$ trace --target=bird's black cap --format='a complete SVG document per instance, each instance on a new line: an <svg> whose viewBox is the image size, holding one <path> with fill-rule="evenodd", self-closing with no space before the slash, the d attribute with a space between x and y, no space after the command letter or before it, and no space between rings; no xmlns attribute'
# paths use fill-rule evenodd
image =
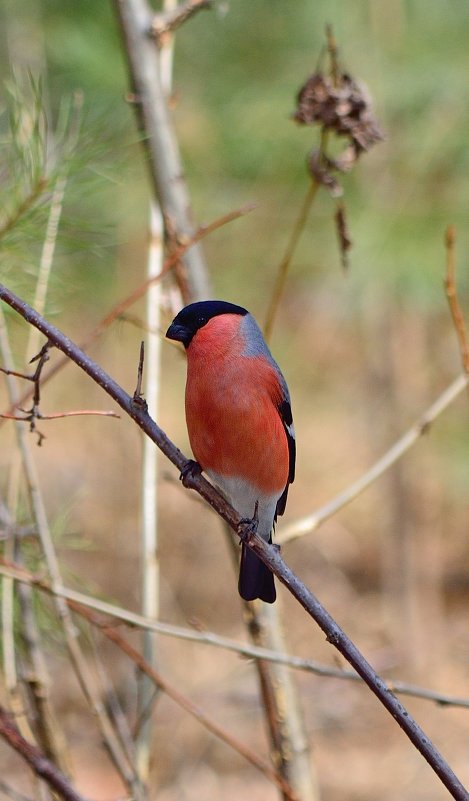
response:
<svg viewBox="0 0 469 801"><path fill-rule="evenodd" d="M246 309L237 305L225 301L215 300L209 300L192 303L182 309L174 319L166 333L167 338L182 342L187 349L193 337L198 330L208 323L213 317L225 314L237 314L241 316L248 314Z"/></svg>

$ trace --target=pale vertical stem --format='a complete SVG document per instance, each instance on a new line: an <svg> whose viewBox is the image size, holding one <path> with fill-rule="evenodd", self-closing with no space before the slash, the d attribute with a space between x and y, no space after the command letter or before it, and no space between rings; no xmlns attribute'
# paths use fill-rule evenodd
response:
<svg viewBox="0 0 469 801"><path fill-rule="evenodd" d="M194 231L191 216L190 199L176 137L172 125L160 76L160 58L154 41L149 35L154 12L145 0L113 0L122 31L133 91L136 100L135 105L139 127L143 134L142 143L147 153L150 176L155 193L163 209L166 221L176 239L181 241L193 235ZM201 246L196 244L186 252L181 259L187 270L187 279L192 299L199 300L209 296L209 281Z"/></svg>
<svg viewBox="0 0 469 801"><path fill-rule="evenodd" d="M158 506L158 450L149 438L145 437L143 441L141 549L142 567L142 615L156 619L159 615ZM149 285L146 298L146 320L147 330L145 348L145 397L149 413L153 419L158 419L158 411L161 375L161 338L159 333L161 309L161 281ZM139 717L144 720L137 739L136 748L138 772L141 780L147 781L149 775L152 730L151 709L155 693L153 682L145 675L141 675L139 690ZM164 259L164 222L162 212L157 200L153 199L150 206L149 221L149 243L147 265L147 279L160 274ZM159 51L159 60L161 88L166 99L170 94L172 82L173 39L170 35ZM153 667L156 662L156 642L154 633L147 631L143 635L143 651L145 660ZM176 0L163 0L163 11L169 11L176 7Z"/></svg>
<svg viewBox="0 0 469 801"><path fill-rule="evenodd" d="M158 488L157 484L158 464L158 450L149 437L143 437L142 483L141 557L142 571L142 592L141 609L144 616L151 618L159 618L159 579L158 540ZM145 397L151 417L157 420L158 414L161 361L161 341L158 331L160 323L161 281L149 286L146 299L146 317L147 329L145 348ZM152 728L151 721L151 707L155 692L154 684L143 673L139 679L139 718L145 721L142 725L136 742L137 766L139 775L142 781L148 781ZM147 278L160 273L163 258L163 228L161 212L156 202L152 202L150 209L150 238L147 267ZM148 631L143 633L143 652L146 661L154 667L156 660L156 643L154 634Z"/></svg>
<svg viewBox="0 0 469 801"><path fill-rule="evenodd" d="M316 801L319 797L319 789L306 732L298 694L292 673L286 665L272 663L270 667L271 681L276 693L277 736L278 760L276 764L282 766L281 773L300 801ZM283 653L287 652L284 630L281 620L281 598L278 598L274 605L259 603L257 611L257 624L260 628L257 637L253 638L259 645Z"/></svg>
<svg viewBox="0 0 469 801"><path fill-rule="evenodd" d="M272 751L272 761L278 771L291 787L299 801L319 801L319 790L303 720L297 689L291 671L284 665L256 660L256 664ZM288 653L281 617L280 598L271 606L260 602L246 603L248 632L252 641L256 646L271 648L281 653Z"/></svg>
<svg viewBox="0 0 469 801"><path fill-rule="evenodd" d="M14 583L11 578L3 577L2 582L2 641L3 645L2 650L4 675L7 692L11 699L16 694L17 676L14 641L13 620L13 589ZM7 510L11 509L16 502L17 490L19 477L18 472L19 464L17 460L13 458L13 463L10 467L9 484L7 503ZM14 539L12 537L6 541L4 548L4 556L7 561L13 561L14 553ZM2 320L0 316L0 338L1 334Z"/></svg>
<svg viewBox="0 0 469 801"><path fill-rule="evenodd" d="M53 260L66 183L65 178L59 178L56 183L52 197L52 201L39 266L39 271L34 299L34 307L41 315L44 310L50 273ZM4 642L4 663L7 686L11 690L16 684L16 673L14 653L12 614L13 600L13 582L5 579L2 597L2 618ZM20 461L19 455L16 451L12 458L9 500L7 506L14 518L14 514L12 510L16 509L18 496ZM6 363L13 369L13 359L10 349L3 313L0 321L2 337L1 349ZM28 344L26 350L26 358L33 356L39 348L40 331L30 326ZM8 376L9 393L11 398L18 398L17 383L12 376ZM6 558L12 559L14 544L13 539L5 544Z"/></svg>
<svg viewBox="0 0 469 801"><path fill-rule="evenodd" d="M286 666L272 663L256 658L255 663L258 675L260 691L271 747L271 759L277 771L293 790L299 801L318 801L320 797L316 774L304 725L298 691L292 675ZM275 648L277 653L287 654L288 650L281 618L281 603L279 597L274 605L270 605L259 602L244 602L246 628L252 642L259 647ZM239 566L239 545L225 526L232 556L237 570ZM288 796L282 792L284 800Z"/></svg>
<svg viewBox="0 0 469 801"><path fill-rule="evenodd" d="M54 256L58 230L62 211L66 182L66 177L59 177L55 183L42 251L39 266L39 270L33 306L40 314L44 313L45 304L50 274ZM30 326L26 355L27 360L33 357L39 349L40 333L36 328Z"/></svg>
<svg viewBox="0 0 469 801"><path fill-rule="evenodd" d="M18 726L24 737L31 738L32 734L26 715L25 717L18 676L14 631L14 580L3 576L1 584L2 650L5 684L9 702L9 707L18 720ZM16 521L9 511L16 508L19 489L20 469L20 464L16 451L12 456L10 467L8 492L5 512L10 518L10 522L13 527ZM4 322L3 318L0 314L0 351L4 360L9 358L8 340L4 340L2 329ZM4 558L9 561L14 561L15 543L13 535L4 545ZM5 355L5 345L8 351Z"/></svg>

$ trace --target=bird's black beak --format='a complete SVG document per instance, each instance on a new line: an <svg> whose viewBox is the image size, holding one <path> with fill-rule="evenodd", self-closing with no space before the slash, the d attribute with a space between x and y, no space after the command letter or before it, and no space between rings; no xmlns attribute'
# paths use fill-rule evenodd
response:
<svg viewBox="0 0 469 801"><path fill-rule="evenodd" d="M166 338L182 342L186 348L192 339L193 333L189 331L187 327L175 321L174 320L166 332Z"/></svg>

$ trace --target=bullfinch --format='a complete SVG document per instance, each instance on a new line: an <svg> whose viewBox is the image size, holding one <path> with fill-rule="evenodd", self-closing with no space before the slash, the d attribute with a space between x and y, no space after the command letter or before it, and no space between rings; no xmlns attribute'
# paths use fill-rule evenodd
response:
<svg viewBox="0 0 469 801"><path fill-rule="evenodd" d="M270 544L276 516L284 514L289 486L294 481L296 448L289 392L284 378L269 350L254 318L246 309L228 302L212 300L189 304L180 311L166 332L168 338L183 343L187 356L187 376L185 400L186 420L191 448L199 465L243 518L251 519L255 513L257 503L258 534ZM242 548L238 588L242 598L249 601L259 598L271 604L276 598L273 574L253 551L243 544Z"/></svg>

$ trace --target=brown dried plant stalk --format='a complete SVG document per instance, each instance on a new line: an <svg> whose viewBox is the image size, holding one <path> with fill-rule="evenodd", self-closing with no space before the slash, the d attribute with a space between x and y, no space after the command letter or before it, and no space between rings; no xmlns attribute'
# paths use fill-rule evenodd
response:
<svg viewBox="0 0 469 801"><path fill-rule="evenodd" d="M459 344L463 368L466 375L469 376L469 342L463 313L458 300L456 286L456 261L455 254L456 230L454 226L450 225L447 227L445 239L447 258L445 285L446 293L453 321Z"/></svg>

